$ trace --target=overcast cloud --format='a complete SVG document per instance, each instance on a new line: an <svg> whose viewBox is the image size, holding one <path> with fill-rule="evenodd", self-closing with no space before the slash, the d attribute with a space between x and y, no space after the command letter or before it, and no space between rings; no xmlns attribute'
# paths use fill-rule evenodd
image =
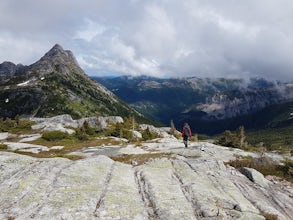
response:
<svg viewBox="0 0 293 220"><path fill-rule="evenodd" d="M262 77L281 80L293 80L293 0L285 0L173 0L52 0L48 1L32 0L0 0L0 63L7 61L28 65L36 61L56 43L73 52L82 68L90 75L104 75L115 74L138 75L142 74L160 77L176 77L187 76L210 77Z"/></svg>

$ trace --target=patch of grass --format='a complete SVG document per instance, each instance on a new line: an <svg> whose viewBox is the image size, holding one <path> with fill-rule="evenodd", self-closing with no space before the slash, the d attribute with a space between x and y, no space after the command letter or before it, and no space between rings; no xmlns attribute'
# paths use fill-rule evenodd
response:
<svg viewBox="0 0 293 220"><path fill-rule="evenodd" d="M2 143L0 143L0 150L7 150L7 145Z"/></svg>
<svg viewBox="0 0 293 220"><path fill-rule="evenodd" d="M236 160L230 160L229 162L225 163L238 169L238 168L247 167L252 168L258 171L264 175L271 175L280 177L287 180L288 181L293 182L293 160L287 159L283 161L282 160L282 164L279 164L266 157L255 158L251 157L247 156L249 157L244 157L242 158L236 157Z"/></svg>
<svg viewBox="0 0 293 220"><path fill-rule="evenodd" d="M110 138L99 138L101 139L94 138L89 140L81 141L77 139L65 139L54 141L48 141L42 138L37 139L28 143L34 144L41 145L49 147L58 146L64 146L64 148L60 150L56 150L44 151L37 154L30 153L17 151L17 153L22 154L28 155L33 157L42 158L63 157L74 160L78 159L82 159L82 157L73 155L68 155L69 153L80 150L87 147L90 147L106 145L119 145L120 141Z"/></svg>
<svg viewBox="0 0 293 220"><path fill-rule="evenodd" d="M59 157L66 158L72 160L76 160L83 159L84 157L77 155L71 155L63 153L58 152L55 150L51 150L53 151L43 151L37 154L29 152L16 151L14 152L20 154L37 158L52 158Z"/></svg>
<svg viewBox="0 0 293 220"><path fill-rule="evenodd" d="M122 163L131 164L137 166L147 162L152 159L163 158L176 159L171 155L173 154L165 153L150 153L146 154L140 154L122 155L117 156L109 157L115 161L122 162Z"/></svg>
<svg viewBox="0 0 293 220"><path fill-rule="evenodd" d="M264 216L266 220L278 220L278 216L276 215L264 212L261 212L260 215Z"/></svg>
<svg viewBox="0 0 293 220"><path fill-rule="evenodd" d="M196 134L192 135L189 139L190 141L197 142L199 141L198 136L199 135Z"/></svg>
<svg viewBox="0 0 293 220"><path fill-rule="evenodd" d="M142 139L145 141L154 139L159 137L160 136L156 133L149 130L151 129L148 128L146 129L141 132L142 136Z"/></svg>
<svg viewBox="0 0 293 220"><path fill-rule="evenodd" d="M45 132L42 134L42 138L48 141L56 141L64 139L69 138L69 134L65 132L62 132L57 130L55 131L51 131Z"/></svg>
<svg viewBox="0 0 293 220"><path fill-rule="evenodd" d="M66 158L72 160L77 160L85 158L84 157L77 155L62 154L57 154L56 157Z"/></svg>
<svg viewBox="0 0 293 220"><path fill-rule="evenodd" d="M71 150L73 151L78 150L84 147L98 146L103 145L117 145L121 144L121 142L112 138L108 137L109 138L99 138L93 137L90 139L81 141L76 138L65 139L52 141L49 141L42 138L29 142L28 143L46 146L50 147L55 146L64 146L65 149Z"/></svg>
<svg viewBox="0 0 293 220"><path fill-rule="evenodd" d="M214 137L204 134L197 134L199 142L200 141L212 139L214 139Z"/></svg>
<svg viewBox="0 0 293 220"><path fill-rule="evenodd" d="M33 129L30 127L36 123L28 120L21 120L18 118L14 119L6 118L4 121L1 117L0 119L0 132L7 132L11 133L16 134L20 133L23 134L30 132Z"/></svg>

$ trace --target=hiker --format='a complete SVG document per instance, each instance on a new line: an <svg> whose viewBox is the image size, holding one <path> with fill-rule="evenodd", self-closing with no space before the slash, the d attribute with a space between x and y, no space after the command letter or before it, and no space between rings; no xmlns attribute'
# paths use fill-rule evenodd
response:
<svg viewBox="0 0 293 220"><path fill-rule="evenodd" d="M185 148L189 147L188 146L188 139L192 134L191 130L188 124L189 123L184 123L184 125L182 129L182 133L183 141L185 145Z"/></svg>

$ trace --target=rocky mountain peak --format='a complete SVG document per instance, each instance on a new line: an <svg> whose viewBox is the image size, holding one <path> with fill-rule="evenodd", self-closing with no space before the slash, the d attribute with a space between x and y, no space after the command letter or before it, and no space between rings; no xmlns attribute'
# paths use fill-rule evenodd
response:
<svg viewBox="0 0 293 220"><path fill-rule="evenodd" d="M59 44L55 44L40 60L33 64L29 66L29 72L37 72L42 75L50 74L53 72L58 72L67 75L71 73L72 72L79 73L83 75L84 75L84 73L82 69L81 69L72 52L68 50L64 50Z"/></svg>
<svg viewBox="0 0 293 220"><path fill-rule="evenodd" d="M62 46L58 44L56 44L45 54L45 58L46 57L58 56L64 54L66 55L66 53Z"/></svg>
<svg viewBox="0 0 293 220"><path fill-rule="evenodd" d="M0 74L3 74L1 73L6 74L4 73L8 74L11 74L15 72L16 66L14 63L7 61L6 61L0 64Z"/></svg>
<svg viewBox="0 0 293 220"><path fill-rule="evenodd" d="M68 50L64 50L59 44L55 44L40 60L41 61L48 61L52 63L57 64L61 63L71 65L75 65L79 66L72 52Z"/></svg>
<svg viewBox="0 0 293 220"><path fill-rule="evenodd" d="M14 76L14 75L21 74L25 71L26 66L25 66L21 64L17 64L17 65L11 62L7 61L6 61L0 64L0 80L5 80L10 78Z"/></svg>

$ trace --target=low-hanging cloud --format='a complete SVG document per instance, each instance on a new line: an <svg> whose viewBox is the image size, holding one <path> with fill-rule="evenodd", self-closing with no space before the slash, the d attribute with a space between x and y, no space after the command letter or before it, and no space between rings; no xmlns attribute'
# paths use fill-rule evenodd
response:
<svg viewBox="0 0 293 220"><path fill-rule="evenodd" d="M151 0L147 1L135 0L116 1L112 0L86 0L82 1L60 0L55 0L44 2L33 0L18 1L14 0L3 0L0 4L0 62L7 60L17 63L29 64L34 62L56 43L60 44L66 49L72 50L76 56L82 68L90 75L125 74L138 75L142 74L163 77L180 77L187 76L210 77L262 77L281 80L293 80L293 29L292 25L293 15L293 2L289 0L281 0L237 1L227 0L211 1L187 0L183 1L175 0Z"/></svg>

